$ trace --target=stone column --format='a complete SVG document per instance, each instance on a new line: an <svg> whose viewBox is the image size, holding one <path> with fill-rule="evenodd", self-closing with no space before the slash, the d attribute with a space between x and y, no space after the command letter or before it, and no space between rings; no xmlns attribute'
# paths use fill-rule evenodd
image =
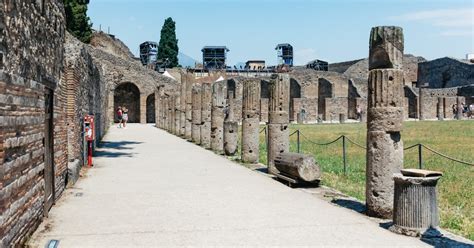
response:
<svg viewBox="0 0 474 248"><path fill-rule="evenodd" d="M192 87L192 141L197 144L201 144L201 135L200 131L201 123L201 92L201 86L197 84Z"/></svg>
<svg viewBox="0 0 474 248"><path fill-rule="evenodd" d="M366 189L367 215L384 218L392 218L394 191L393 175L400 172L403 166L403 144L400 133L402 129L404 104L403 77L402 62L404 45L403 30L398 27L383 26L372 28L370 39L368 89L367 144Z"/></svg>
<svg viewBox="0 0 474 248"><path fill-rule="evenodd" d="M173 95L171 95L169 99L169 129L170 133L174 134L175 132L175 96Z"/></svg>
<svg viewBox="0 0 474 248"><path fill-rule="evenodd" d="M146 95L142 93L140 95L140 123L142 124L146 124L146 103L147 95Z"/></svg>
<svg viewBox="0 0 474 248"><path fill-rule="evenodd" d="M243 82L242 111L242 131L241 156L242 162L247 163L258 163L259 155L259 140L260 98L260 81L253 79L244 79Z"/></svg>
<svg viewBox="0 0 474 248"><path fill-rule="evenodd" d="M163 119L163 129L167 131L168 131L168 118L169 110L168 108L169 100L167 96L164 96L163 99L163 115L162 113Z"/></svg>
<svg viewBox="0 0 474 248"><path fill-rule="evenodd" d="M160 86L156 91L155 94L155 127L160 128L160 116L161 110L160 112L161 102L160 88L161 88Z"/></svg>
<svg viewBox="0 0 474 248"><path fill-rule="evenodd" d="M180 105L181 98L179 94L178 93L175 97L175 104L174 113L175 127L174 134L178 136L180 135L181 126L180 121L181 116Z"/></svg>
<svg viewBox="0 0 474 248"><path fill-rule="evenodd" d="M455 117L457 120L461 120L463 116L463 107L461 102L461 98L460 97L456 97L456 113Z"/></svg>
<svg viewBox="0 0 474 248"><path fill-rule="evenodd" d="M225 110L224 131L224 149L225 155L230 156L234 156L237 150L238 136L238 124L234 117L234 94L231 90L228 93L228 103Z"/></svg>
<svg viewBox="0 0 474 248"><path fill-rule="evenodd" d="M212 92L212 99L211 122L211 149L217 153L222 154L224 147L224 140L223 142L224 130L223 126L224 124L224 110L226 102L225 97L227 89L226 86L225 81L221 81L213 83Z"/></svg>
<svg viewBox="0 0 474 248"><path fill-rule="evenodd" d="M444 114L443 99L442 97L438 97L437 110L438 120L442 121L443 119L444 121Z"/></svg>
<svg viewBox="0 0 474 248"><path fill-rule="evenodd" d="M185 125L185 138L190 141L192 140L192 94L192 89L193 85L191 76L193 75L187 72L186 74L185 81L186 88L185 91L185 103L186 101L185 108L185 120L186 118Z"/></svg>
<svg viewBox="0 0 474 248"><path fill-rule="evenodd" d="M209 83L204 83L202 84L201 95L201 131L201 145L205 148L210 150L211 144L211 104L212 99L211 84Z"/></svg>
<svg viewBox="0 0 474 248"><path fill-rule="evenodd" d="M268 146L267 149L268 171L269 173L274 174L279 173L274 164L275 157L284 152L289 152L289 113L290 91L290 78L288 74L273 74L269 86L270 95L269 104L269 121L267 126L268 138L267 142Z"/></svg>
<svg viewBox="0 0 474 248"><path fill-rule="evenodd" d="M424 86L425 85L421 84L419 86L419 95L418 100L419 98L418 104L418 108L419 112L418 119L421 120L425 120L425 111L424 98L426 97L425 94Z"/></svg>
<svg viewBox="0 0 474 248"><path fill-rule="evenodd" d="M182 72L181 75L180 95L180 109L179 107L180 113L180 126L179 135L183 137L185 136L186 120L186 74Z"/></svg>

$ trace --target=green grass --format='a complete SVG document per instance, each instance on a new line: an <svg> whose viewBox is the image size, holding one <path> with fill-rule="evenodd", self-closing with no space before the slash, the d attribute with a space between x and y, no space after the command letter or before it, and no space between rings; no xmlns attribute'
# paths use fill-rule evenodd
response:
<svg viewBox="0 0 474 248"><path fill-rule="evenodd" d="M443 158L427 150L423 150L424 169L442 171L444 174L438 185L441 227L455 233L474 240L474 166L460 164ZM343 173L342 150L342 140L327 146L321 146L313 144L306 139L301 137L301 152L308 154L313 154L323 170L322 184L333 188L363 201L365 200L365 178L366 154L365 150L348 143L347 148L347 176ZM474 159L474 121L450 121L438 122L430 121L428 122L405 122L402 137L405 147L420 143L452 157L472 163ZM328 125L290 125L291 133L298 129L313 142L323 143L334 140L341 135L345 135L354 141L364 146L366 142L366 124L356 124ZM404 168L418 168L418 148L413 148L404 152ZM260 135L260 162L266 164L266 150L264 133ZM296 134L290 138L290 151L297 152Z"/></svg>

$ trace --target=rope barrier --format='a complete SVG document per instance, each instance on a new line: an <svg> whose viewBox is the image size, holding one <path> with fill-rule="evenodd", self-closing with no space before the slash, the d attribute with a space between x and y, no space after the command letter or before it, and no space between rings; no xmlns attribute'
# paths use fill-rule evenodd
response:
<svg viewBox="0 0 474 248"><path fill-rule="evenodd" d="M340 136L336 139L330 142L324 143L319 143L311 141L311 140L302 133L300 131L300 135L304 138L309 142L315 145L319 145L322 146L326 145L330 145L338 141L343 137L342 135Z"/></svg>
<svg viewBox="0 0 474 248"><path fill-rule="evenodd" d="M422 144L420 145L422 146L428 150L438 155L450 160L460 163L472 166L474 166L474 163L471 163L456 159L441 153L430 148Z"/></svg>
<svg viewBox="0 0 474 248"><path fill-rule="evenodd" d="M342 138L344 137L352 144L362 149L366 149L368 148L354 141L348 137L343 135L340 136L334 140L326 143L318 143L311 140L300 131L296 130L289 136L292 136L297 133L299 132L299 135L303 137L306 141L311 143L311 144L323 146L328 145L330 145L338 141ZM444 154L422 144L415 144L408 147L404 148L404 150L408 150L413 148L422 146L423 147L439 156L443 157L452 161L467 165L474 166L474 163L470 162L463 161L459 159L454 158Z"/></svg>
<svg viewBox="0 0 474 248"><path fill-rule="evenodd" d="M366 147L360 144L359 144L352 140L348 137L346 135L346 138L349 142L358 147L364 149L368 149Z"/></svg>

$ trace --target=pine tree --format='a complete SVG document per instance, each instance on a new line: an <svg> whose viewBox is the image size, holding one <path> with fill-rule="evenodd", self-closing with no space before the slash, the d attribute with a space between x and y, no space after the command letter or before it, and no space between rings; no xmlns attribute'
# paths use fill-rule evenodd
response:
<svg viewBox="0 0 474 248"><path fill-rule="evenodd" d="M89 0L64 0L64 3L66 15L66 26L68 31L73 35L80 40L85 43L89 43L92 36L92 25L88 16L87 15L87 5L89 4Z"/></svg>
<svg viewBox="0 0 474 248"><path fill-rule="evenodd" d="M175 67L179 66L178 61L178 52L179 50L178 45L178 41L176 38L175 27L175 23L170 16L165 21L162 28L160 40L158 48L158 59L164 60L168 59L168 67Z"/></svg>

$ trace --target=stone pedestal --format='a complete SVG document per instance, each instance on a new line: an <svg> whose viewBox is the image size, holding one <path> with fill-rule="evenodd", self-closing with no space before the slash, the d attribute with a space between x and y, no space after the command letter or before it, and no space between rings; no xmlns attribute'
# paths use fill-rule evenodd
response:
<svg viewBox="0 0 474 248"><path fill-rule="evenodd" d="M260 109L260 81L253 79L247 79L243 81L243 89L242 112L242 137L241 156L242 162L247 163L258 163L259 155L259 131Z"/></svg>
<svg viewBox="0 0 474 248"><path fill-rule="evenodd" d="M395 185L393 224L393 226L389 229L397 233L412 236L435 236L439 235L439 232L435 231L439 225L439 219L436 184L441 177L440 173L434 173L436 174L426 177L414 176L405 176L399 173L395 174L393 178Z"/></svg>
<svg viewBox="0 0 474 248"><path fill-rule="evenodd" d="M224 116L225 118L224 110L226 103L225 97L227 89L226 86L225 81L221 81L213 84L212 95L212 100L211 123L211 149L217 153L222 154L224 151Z"/></svg>
<svg viewBox="0 0 474 248"><path fill-rule="evenodd" d="M394 186L392 178L394 173L398 173L403 166L403 144L400 133L402 129L404 101L402 60L403 54L403 38L402 29L397 27L374 27L371 33L370 43L368 89L367 134L366 192L367 215L382 218L391 218L393 203L393 190Z"/></svg>
<svg viewBox="0 0 474 248"><path fill-rule="evenodd" d="M201 89L200 85L194 85L192 89L192 141L197 144L201 144L201 114L202 110L201 105Z"/></svg>
<svg viewBox="0 0 474 248"><path fill-rule="evenodd" d="M290 79L288 74L276 74L272 76L269 85L270 94L269 105L269 121L267 125L268 137L267 157L268 163L268 172L274 174L279 173L274 164L274 161L277 155L284 153L289 151L289 114L290 88Z"/></svg>
<svg viewBox="0 0 474 248"><path fill-rule="evenodd" d="M233 95L235 94L231 91L229 91L228 99L228 103L225 110L224 131L224 149L225 155L229 156L233 156L237 152L238 136L238 124L236 120L235 122L234 115L234 100Z"/></svg>
<svg viewBox="0 0 474 248"><path fill-rule="evenodd" d="M211 130L211 100L212 102L211 95L211 84L209 83L204 83L202 84L201 95L201 111L201 146L208 149L210 148Z"/></svg>

